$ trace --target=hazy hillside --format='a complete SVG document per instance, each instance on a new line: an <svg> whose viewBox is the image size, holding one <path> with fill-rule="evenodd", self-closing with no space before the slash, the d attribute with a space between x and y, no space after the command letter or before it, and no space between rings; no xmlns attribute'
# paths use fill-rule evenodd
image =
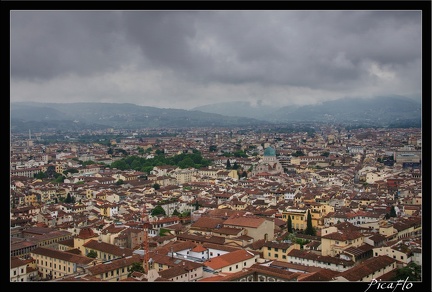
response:
<svg viewBox="0 0 432 292"><path fill-rule="evenodd" d="M195 127L220 127L247 126L264 124L264 122L255 119L240 117L230 117L217 114L211 114L198 111L192 111L176 109L168 109L135 105L126 103L122 104L110 103L70 103L66 104L58 103L11 103L10 115L11 117L11 131L23 131L44 129L76 130L81 128L96 129L101 129L109 127L126 129L149 128L163 127L170 128Z"/></svg>
<svg viewBox="0 0 432 292"><path fill-rule="evenodd" d="M392 127L421 126L421 102L404 97L394 96L392 97L378 97L370 99L343 99L325 102L316 105L273 107L259 105L253 106L248 103L239 101L201 106L191 110L171 109L142 106L126 103L37 103L33 102L23 103L11 103L10 113L11 121L11 131L46 130L68 130L118 128L128 129L149 128L221 127L256 126L271 123L287 124L295 122L322 122L343 123L349 125L363 125Z"/></svg>
<svg viewBox="0 0 432 292"><path fill-rule="evenodd" d="M330 122L351 123L355 122L359 123L363 122L372 123L382 126L387 126L396 123L404 122L420 124L421 116L421 102L405 97L395 96L389 97L378 97L367 99L343 99L332 101L328 101L315 105L274 107L262 106L252 106L246 102L237 102L221 103L197 107L194 109L205 111L211 113L216 113L234 116L253 117L271 122L281 123L309 121L314 122Z"/></svg>
<svg viewBox="0 0 432 292"><path fill-rule="evenodd" d="M230 116L239 116L264 120L268 120L269 116L279 108L277 107L266 106L260 105L252 105L248 102L244 101L233 101L231 102L227 102L205 105L193 108L195 110L211 113L215 113Z"/></svg>

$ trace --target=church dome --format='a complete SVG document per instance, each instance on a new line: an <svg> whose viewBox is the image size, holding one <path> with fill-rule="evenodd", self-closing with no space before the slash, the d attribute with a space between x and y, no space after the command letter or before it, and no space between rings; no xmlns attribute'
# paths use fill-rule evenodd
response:
<svg viewBox="0 0 432 292"><path fill-rule="evenodd" d="M270 147L267 147L264 151L264 156L276 156L276 152L275 149L269 146Z"/></svg>

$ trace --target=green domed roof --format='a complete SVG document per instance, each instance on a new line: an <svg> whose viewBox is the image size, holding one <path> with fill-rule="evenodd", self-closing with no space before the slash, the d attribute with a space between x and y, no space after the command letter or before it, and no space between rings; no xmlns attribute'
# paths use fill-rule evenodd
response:
<svg viewBox="0 0 432 292"><path fill-rule="evenodd" d="M275 149L269 146L270 147L267 147L264 151L264 156L276 156L276 152Z"/></svg>

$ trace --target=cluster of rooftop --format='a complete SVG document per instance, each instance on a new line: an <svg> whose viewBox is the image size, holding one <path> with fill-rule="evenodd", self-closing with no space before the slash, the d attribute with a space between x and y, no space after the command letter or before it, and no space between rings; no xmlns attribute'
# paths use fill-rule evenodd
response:
<svg viewBox="0 0 432 292"><path fill-rule="evenodd" d="M421 129L365 129L347 130L331 126L322 126L312 135L305 132L279 133L246 131L242 129L213 130L207 129L183 131L174 136L141 139L138 132L107 144L95 143L62 142L46 145L30 138L12 137L10 170L11 282L48 280L53 281L170 281L178 282L235 281L350 281L369 282L373 279L392 279L397 269L413 262L422 266L422 212ZM115 163L131 156L151 159L158 155L172 156L198 152L213 163L209 166L196 168L167 165L155 165L150 171L112 168ZM63 181L35 177L50 170L66 176ZM150 270L131 272L137 263L142 265L145 259ZM313 234L308 233L308 225L312 226ZM164 211L157 213L152 212L158 208ZM144 223L143 214L149 221Z"/></svg>

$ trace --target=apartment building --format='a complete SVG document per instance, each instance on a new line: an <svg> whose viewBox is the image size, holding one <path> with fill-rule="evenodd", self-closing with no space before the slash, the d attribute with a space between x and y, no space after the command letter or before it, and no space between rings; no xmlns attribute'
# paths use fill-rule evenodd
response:
<svg viewBox="0 0 432 292"><path fill-rule="evenodd" d="M30 256L35 260L40 278L42 279L51 280L78 273L79 271L83 271L95 262L95 260L91 258L77 254L65 251L61 251L51 248L39 247L31 251Z"/></svg>
<svg viewBox="0 0 432 292"><path fill-rule="evenodd" d="M27 259L25 260L15 256L12 256L10 260L10 282L27 282L34 281L38 279L38 271L36 267L35 263L33 259Z"/></svg>

